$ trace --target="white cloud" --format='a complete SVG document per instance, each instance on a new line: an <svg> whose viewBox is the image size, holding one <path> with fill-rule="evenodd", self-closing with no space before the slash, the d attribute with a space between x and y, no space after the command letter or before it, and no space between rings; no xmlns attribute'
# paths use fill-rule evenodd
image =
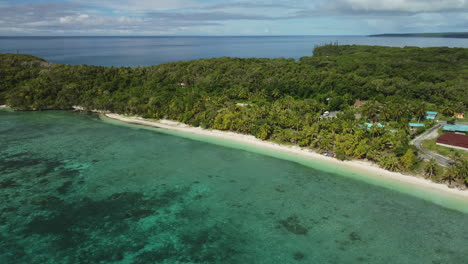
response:
<svg viewBox="0 0 468 264"><path fill-rule="evenodd" d="M59 19L60 23L64 24L68 24L77 23L83 22L89 19L89 15L85 14L79 14L81 15L70 16L60 17Z"/></svg>
<svg viewBox="0 0 468 264"><path fill-rule="evenodd" d="M451 10L468 9L468 0L335 0L325 6L341 9L348 9L354 11L366 11L371 12L375 11L388 12L410 12L414 13L427 12L435 12Z"/></svg>
<svg viewBox="0 0 468 264"><path fill-rule="evenodd" d="M186 33L241 34L287 34L291 32L307 34L312 32L311 27L338 29L331 34L356 34L381 32L462 31L468 27L468 0L291 0L225 0L221 2L209 0L65 0L61 3L46 0L39 3L20 4L10 3L0 6L0 34L7 35L11 32L26 32L42 34L134 34L182 34ZM253 27L254 31L244 31ZM277 22L274 27L268 24ZM350 28L356 29L350 33ZM281 30L277 29L280 24Z"/></svg>
<svg viewBox="0 0 468 264"><path fill-rule="evenodd" d="M124 12L140 11L165 10L186 8L197 7L203 4L195 0L96 0L72 0L72 2L79 4L85 4L91 6L96 6L109 8L118 9Z"/></svg>

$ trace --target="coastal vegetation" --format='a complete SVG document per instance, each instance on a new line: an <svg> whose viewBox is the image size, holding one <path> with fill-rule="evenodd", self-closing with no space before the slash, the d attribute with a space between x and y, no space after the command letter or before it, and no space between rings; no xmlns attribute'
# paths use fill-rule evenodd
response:
<svg viewBox="0 0 468 264"><path fill-rule="evenodd" d="M122 114L131 114L154 119L168 118L192 125L253 135L260 139L299 145L341 159L365 159L376 162L385 169L393 171L411 172L421 167L421 162L417 157L417 149L409 144L410 140L424 130L411 131L407 122L424 122L427 127L431 127L434 121L424 120L426 111L437 111L448 117L458 112L464 112L468 103L468 49L458 48L418 48L414 47L396 48L386 47L325 45L314 49L314 56L301 58L298 62L292 59L255 59L221 58L171 63L148 67L121 68L82 65L78 66L53 64L36 57L26 55L0 54L0 104L6 104L20 110L70 109L76 105L89 109L100 109ZM429 162L422 169L428 178L460 186L468 184L468 161L462 157L454 159L453 167L443 169ZM325 114L326 111L338 113L333 118ZM364 103L356 105L357 100Z"/></svg>

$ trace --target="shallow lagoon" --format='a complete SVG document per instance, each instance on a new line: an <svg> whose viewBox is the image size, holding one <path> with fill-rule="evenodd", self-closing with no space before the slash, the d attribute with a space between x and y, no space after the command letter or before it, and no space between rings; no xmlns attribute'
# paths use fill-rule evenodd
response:
<svg viewBox="0 0 468 264"><path fill-rule="evenodd" d="M174 136L136 126L117 126L101 120L98 116L65 112L0 112L0 263L464 263L468 258L468 234L464 232L468 218L468 214L438 206L430 202L323 170L259 154Z"/></svg>

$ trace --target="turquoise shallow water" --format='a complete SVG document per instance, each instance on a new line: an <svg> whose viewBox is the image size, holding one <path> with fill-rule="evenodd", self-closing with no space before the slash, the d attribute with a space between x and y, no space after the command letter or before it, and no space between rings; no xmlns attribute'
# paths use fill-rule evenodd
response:
<svg viewBox="0 0 468 264"><path fill-rule="evenodd" d="M438 206L422 199L315 168L259 154L174 136L135 126L117 126L101 120L97 116L64 112L0 112L0 263L466 263L468 259L468 235L465 231L468 220L468 214Z"/></svg>

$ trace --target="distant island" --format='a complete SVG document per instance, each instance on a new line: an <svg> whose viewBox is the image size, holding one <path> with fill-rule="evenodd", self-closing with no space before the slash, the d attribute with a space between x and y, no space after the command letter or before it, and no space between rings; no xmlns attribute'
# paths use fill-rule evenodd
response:
<svg viewBox="0 0 468 264"><path fill-rule="evenodd" d="M444 33L416 33L396 34L382 34L370 35L370 37L423 37L444 38L468 38L468 32L448 32Z"/></svg>

